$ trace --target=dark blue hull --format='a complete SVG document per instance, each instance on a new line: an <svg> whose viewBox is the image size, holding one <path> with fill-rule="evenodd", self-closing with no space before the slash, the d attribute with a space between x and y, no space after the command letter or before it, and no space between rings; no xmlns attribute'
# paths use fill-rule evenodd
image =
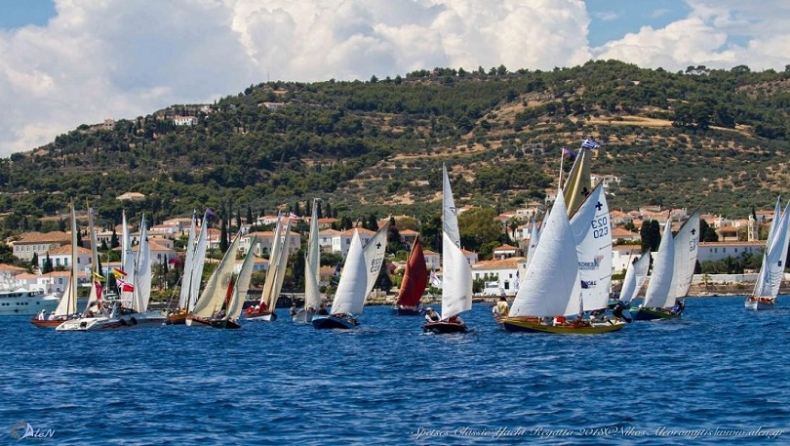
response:
<svg viewBox="0 0 790 446"><path fill-rule="evenodd" d="M438 334L453 333L462 333L467 331L466 325L462 323L453 323L441 321L436 322L429 322L423 325L423 330L426 332L430 332Z"/></svg>
<svg viewBox="0 0 790 446"><path fill-rule="evenodd" d="M679 319L681 316L681 314L674 314L665 310L661 309L657 309L649 308L651 309L641 308L632 308L631 312L633 315L633 320L638 321L647 321L663 319Z"/></svg>
<svg viewBox="0 0 790 446"><path fill-rule="evenodd" d="M421 306L415 308L403 307L395 305L392 308L393 313L397 316L418 316L424 313L424 308Z"/></svg>
<svg viewBox="0 0 790 446"><path fill-rule="evenodd" d="M325 317L319 316L313 316L312 323L315 329L352 329L357 327L358 323L354 319L342 318L330 315Z"/></svg>

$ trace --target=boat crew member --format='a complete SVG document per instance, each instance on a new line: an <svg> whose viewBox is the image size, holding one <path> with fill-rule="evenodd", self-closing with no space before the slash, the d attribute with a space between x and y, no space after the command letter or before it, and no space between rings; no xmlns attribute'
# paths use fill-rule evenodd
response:
<svg viewBox="0 0 790 446"><path fill-rule="evenodd" d="M672 310L672 314L679 315L683 312L684 308L684 303L682 300L678 299L675 304Z"/></svg>
<svg viewBox="0 0 790 446"><path fill-rule="evenodd" d="M290 308L290 312L291 316L295 316L297 313L296 307L295 303L293 303Z"/></svg>
<svg viewBox="0 0 790 446"><path fill-rule="evenodd" d="M326 305L325 303L321 303L317 314L320 315L329 315L329 313L327 309L326 310Z"/></svg>
<svg viewBox="0 0 790 446"><path fill-rule="evenodd" d="M42 309L37 316L37 319L40 320L45 320L46 318L46 309Z"/></svg>
<svg viewBox="0 0 790 446"><path fill-rule="evenodd" d="M505 317L509 315L509 306L507 302L507 300L505 296L500 296L499 300L496 305L496 307L498 311L501 316Z"/></svg>
<svg viewBox="0 0 790 446"><path fill-rule="evenodd" d="M440 319L439 315L431 308L429 306L426 311L425 318L427 322L438 322Z"/></svg>
<svg viewBox="0 0 790 446"><path fill-rule="evenodd" d="M618 301L616 305L613 307L612 311L614 318L622 319L631 324L632 319L624 315L623 312L626 308L626 304L622 301Z"/></svg>

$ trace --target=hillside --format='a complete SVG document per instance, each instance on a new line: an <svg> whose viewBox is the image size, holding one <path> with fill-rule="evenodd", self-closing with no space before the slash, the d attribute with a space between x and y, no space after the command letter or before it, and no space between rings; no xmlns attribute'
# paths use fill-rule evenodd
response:
<svg viewBox="0 0 790 446"><path fill-rule="evenodd" d="M469 72L443 68L413 72L403 77L350 82L289 83L275 82L251 86L243 92L206 105L177 105L141 117L121 119L107 125L83 125L45 146L0 161L0 212L7 213L3 228L5 234L29 228L37 219L62 213L69 198L92 202L104 222L118 222L123 205L131 215L145 210L159 220L206 207L221 208L230 201L234 211L270 212L277 206L303 207L306 198L324 197L336 213L358 218L371 212L428 215L438 212L441 163L448 163L459 203L493 206L501 210L544 198L547 190L556 187L561 147L576 148L583 137L592 136L604 144L594 157L593 174L613 174L623 179L609 197L611 209L628 209L643 205L696 208L732 216L743 216L753 206L769 208L788 183L790 72L752 72L745 65L722 71L693 67L679 73L645 69L612 60L548 72L520 70L512 73L504 67ZM149 198L137 203L123 203L114 198L128 191L141 192ZM195 116L196 125L174 125L176 116Z"/></svg>

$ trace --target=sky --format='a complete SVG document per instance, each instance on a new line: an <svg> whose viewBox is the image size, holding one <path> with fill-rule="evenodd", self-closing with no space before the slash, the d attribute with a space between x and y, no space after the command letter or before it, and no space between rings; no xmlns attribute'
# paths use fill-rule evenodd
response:
<svg viewBox="0 0 790 446"><path fill-rule="evenodd" d="M505 65L509 70L578 66L594 59L616 59L646 67L678 71L692 65L726 69L745 64L753 70L784 70L790 56L790 1L692 0L166 0L0 0L0 158L34 149L83 124L97 124L107 118L132 119L175 104L207 103L268 80L303 81L346 80L378 78L438 67L474 69Z"/></svg>

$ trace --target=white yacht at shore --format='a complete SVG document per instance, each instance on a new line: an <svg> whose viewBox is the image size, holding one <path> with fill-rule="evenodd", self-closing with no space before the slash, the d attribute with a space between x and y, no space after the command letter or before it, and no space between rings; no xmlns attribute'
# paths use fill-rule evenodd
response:
<svg viewBox="0 0 790 446"><path fill-rule="evenodd" d="M0 316L35 316L42 310L46 310L48 313L53 311L57 307L59 300L59 295L55 293L47 293L41 288L33 287L22 285L16 286L4 285L0 285Z"/></svg>

